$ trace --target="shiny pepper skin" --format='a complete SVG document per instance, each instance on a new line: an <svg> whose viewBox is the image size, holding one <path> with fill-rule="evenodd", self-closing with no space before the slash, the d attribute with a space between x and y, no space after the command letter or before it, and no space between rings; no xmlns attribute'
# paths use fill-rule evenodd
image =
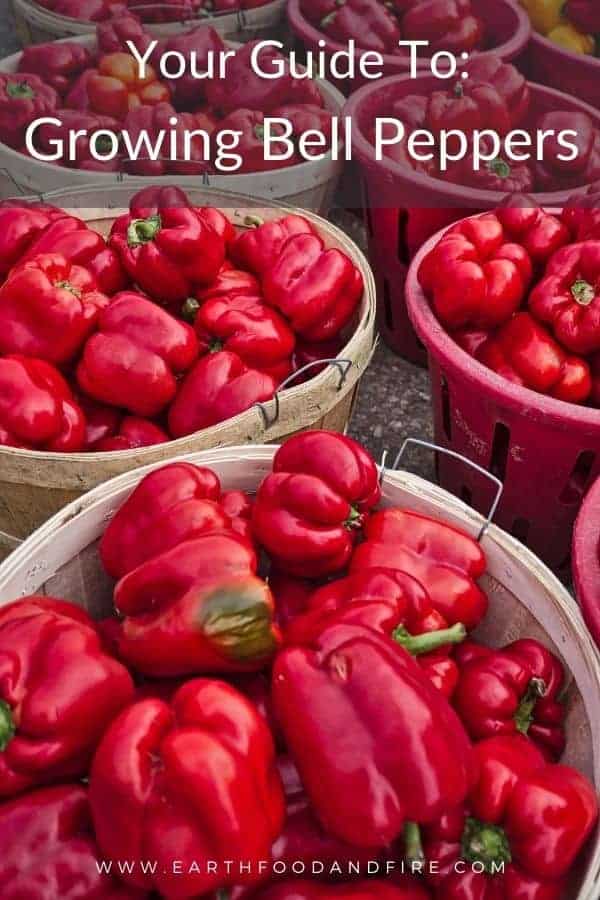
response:
<svg viewBox="0 0 600 900"><path fill-rule="evenodd" d="M253 875L244 877L247 882L257 877L258 860L269 858L272 842L282 829L285 811L283 790L276 766L273 743L267 727L250 702L229 685L218 681L198 679L185 683L169 701L148 698L129 707L112 724L98 747L90 775L90 802L97 839L102 854L113 859L154 857L158 862L155 875L144 875L139 868L125 879L127 883L171 897L192 898L242 880L239 875L208 871L201 861L232 859L252 863ZM184 875L173 873L173 859L182 860ZM195 872L192 863L200 864Z"/></svg>
<svg viewBox="0 0 600 900"><path fill-rule="evenodd" d="M383 848L401 834L405 822L431 822L465 798L473 776L469 741L459 720L445 698L431 685L414 659L386 637L359 625L333 625L307 644L288 647L278 654L273 671L273 693L275 712L311 803L323 827L340 839L361 847Z"/></svg>
<svg viewBox="0 0 600 900"><path fill-rule="evenodd" d="M0 609L0 670L2 674L0 697L0 797L10 797L33 786L46 784L85 774L97 742L112 719L133 697L133 682L127 670L118 662L106 654L92 622L83 610L67 602L46 597L30 596Z"/></svg>
<svg viewBox="0 0 600 900"><path fill-rule="evenodd" d="M273 463L273 472L265 478L259 490L253 512L253 529L256 539L269 553L279 570L292 574L314 577L337 572L348 563L353 547L353 533L360 529L363 515L378 503L381 495L377 469L372 458L361 446L351 439L332 432L314 431L300 434L288 440L276 453Z"/></svg>
<svg viewBox="0 0 600 900"><path fill-rule="evenodd" d="M529 737L549 760L557 761L565 748L565 735L564 722L566 711L559 698L564 684L564 670L559 660L536 640L521 639L499 650L481 649L475 659L460 666L460 675L453 702L467 730L473 739L481 739L500 735L523 734Z"/></svg>
<svg viewBox="0 0 600 900"><path fill-rule="evenodd" d="M86 789L80 783L38 789L0 805L0 844L2 851L0 862L0 876L3 900L81 900L85 897L89 900L146 900L146 893L128 887L98 870L99 851L95 841Z"/></svg>
<svg viewBox="0 0 600 900"><path fill-rule="evenodd" d="M430 297L437 316L444 326L452 330L464 327L491 328L506 322L516 311L524 300L532 275L532 265L529 256L522 246L509 241L497 216L492 213L476 218L467 219L450 228L423 261L418 272L419 281L425 292Z"/></svg>

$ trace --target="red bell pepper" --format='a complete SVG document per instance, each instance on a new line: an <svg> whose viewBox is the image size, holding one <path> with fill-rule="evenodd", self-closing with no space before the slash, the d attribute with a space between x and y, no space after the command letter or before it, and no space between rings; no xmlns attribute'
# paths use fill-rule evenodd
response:
<svg viewBox="0 0 600 900"><path fill-rule="evenodd" d="M39 118L53 114L58 105L59 99L58 94L52 86L44 82L38 75L20 72L15 74L0 74L0 140L11 147L19 149L24 145L26 131L31 122Z"/></svg>
<svg viewBox="0 0 600 900"><path fill-rule="evenodd" d="M472 778L470 744L457 716L441 694L431 685L412 657L385 637L368 628L355 625L338 625L328 628L306 646L296 646L282 650L276 659L273 672L273 694L275 711L313 807L323 827L338 838L361 847L382 848L399 835L406 822L431 822L464 799Z"/></svg>
<svg viewBox="0 0 600 900"><path fill-rule="evenodd" d="M84 112L90 112L90 103L87 91L87 87L90 80L93 76L98 74L96 68L88 68L73 82L64 99L64 104L67 108Z"/></svg>
<svg viewBox="0 0 600 900"><path fill-rule="evenodd" d="M273 599L265 583L255 577L258 558L249 542L233 532L206 533L199 537L176 544L173 548L146 561L119 581L114 592L115 607L125 616L113 633L113 640L120 656L137 670L151 677L170 677L199 672L235 672L254 671L263 667L273 653L279 641L279 633L273 622Z"/></svg>
<svg viewBox="0 0 600 900"><path fill-rule="evenodd" d="M316 234L313 225L305 218L298 215L290 214L283 217L265 222L261 217L250 216L246 218L244 224L247 229L241 232L233 244L230 253L232 260L241 268L249 271L260 277L265 274L281 254L286 243L291 237L302 234Z"/></svg>
<svg viewBox="0 0 600 900"><path fill-rule="evenodd" d="M428 830L424 848L429 870L428 879L434 885L436 898L451 900L460 897L466 900L513 900L518 897L540 900L557 900L565 895L565 877L584 845L597 819L598 811L596 792L583 775L568 766L546 764L538 750L522 736L492 738L474 746L480 774L464 808L450 812Z"/></svg>
<svg viewBox="0 0 600 900"><path fill-rule="evenodd" d="M76 402L67 383L59 372L50 364L43 360L19 356L7 356L0 359L0 445L57 452L68 452L83 449L85 440L85 419L82 411Z"/></svg>
<svg viewBox="0 0 600 900"><path fill-rule="evenodd" d="M108 247L104 238L97 232L89 228L83 221L71 216L65 216L49 225L31 244L20 260L24 262L43 254L60 254L71 263L85 268L94 276L102 293L110 296L125 288L127 280L116 252Z"/></svg>
<svg viewBox="0 0 600 900"><path fill-rule="evenodd" d="M269 375L279 384L291 373L291 357L295 344L295 336L284 318L277 312L265 304L259 296L233 296L221 298L215 297L202 303L195 318L195 330L199 343L201 355L227 350L237 354L244 364Z"/></svg>
<svg viewBox="0 0 600 900"><path fill-rule="evenodd" d="M398 20L386 7L375 0L347 0L319 21L319 28L337 42L346 45L350 39L355 39L362 50L370 50L386 54L395 52L402 36Z"/></svg>
<svg viewBox="0 0 600 900"><path fill-rule="evenodd" d="M95 900L143 900L144 894L119 883L109 875L100 872L98 866L99 853L95 840L86 789L82 785L74 784L39 789L0 805L0 841L3 851L0 861L0 879L5 900L24 898L28 900L79 900L82 896Z"/></svg>
<svg viewBox="0 0 600 900"><path fill-rule="evenodd" d="M319 375L326 367L325 361L334 359L340 355L346 343L344 338L336 337L324 342L311 342L300 339L296 341L296 346L292 358L292 368L295 373L309 365L309 369L294 380L293 385L305 382ZM314 365L322 360L324 365Z"/></svg>
<svg viewBox="0 0 600 900"><path fill-rule="evenodd" d="M116 250L127 273L150 296L165 304L182 302L192 294L196 286L210 283L219 271L225 258L225 246L223 238L190 207L163 207L157 214L141 219L130 214L119 217L113 225L109 241L110 246Z"/></svg>
<svg viewBox="0 0 600 900"><path fill-rule="evenodd" d="M167 433L153 422L143 418L127 416L122 419L119 428L118 433L100 440L93 449L94 452L109 452L142 448L167 442L171 439Z"/></svg>
<svg viewBox="0 0 600 900"><path fill-rule="evenodd" d="M324 341L336 336L349 324L359 305L364 287L361 273L349 257L335 247L327 249L319 236L311 234L301 234L290 238L263 277L263 291L266 302L280 310L290 321L295 332L308 341Z"/></svg>
<svg viewBox="0 0 600 900"><path fill-rule="evenodd" d="M189 297L184 306L184 317L189 321L194 321L201 305L209 300L219 300L228 302L239 297L259 298L261 289L259 282L254 275L244 270L234 268L227 260L214 280L206 287L196 292L194 299Z"/></svg>
<svg viewBox="0 0 600 900"><path fill-rule="evenodd" d="M336 9L338 5L335 0L301 0L300 6L303 14L315 25L319 25L322 20Z"/></svg>
<svg viewBox="0 0 600 900"><path fill-rule="evenodd" d="M212 53L213 59L218 59L220 54L226 50L226 46L218 32L205 24L191 30L172 36L165 42L163 52L178 52L187 60L195 59L196 72L207 72L211 69L209 62ZM172 102L177 109L184 110L196 109L205 98L211 79L200 80L187 73L180 78L173 79L171 83L173 98ZM232 64L231 78L235 78L235 64L230 58L228 62ZM239 102L240 107L246 105L243 101Z"/></svg>
<svg viewBox="0 0 600 900"><path fill-rule="evenodd" d="M176 377L191 367L197 357L198 347L194 333L190 326L178 320L143 296L132 292L122 292L114 297L109 307L104 310L98 319L98 331L87 340L77 370L77 379L82 391L100 402L126 409L135 415L143 417L153 417L165 409L175 396L177 389Z"/></svg>
<svg viewBox="0 0 600 900"><path fill-rule="evenodd" d="M559 343L568 350L579 354L586 355L600 350L600 241L588 241L563 247L549 260L544 276L533 289L529 298L529 310L536 319L550 327Z"/></svg>
<svg viewBox="0 0 600 900"><path fill-rule="evenodd" d="M235 56L229 59L225 78L209 79L205 85L205 94L208 104L224 116L242 109L260 111L267 114L287 101L293 84L293 79L289 71L289 62L283 53L272 47L263 47L257 55L255 49L260 42L255 40L244 44L236 49ZM283 74L278 77L262 77L252 63L252 55L257 56L257 64L261 71L273 75L282 68Z"/></svg>
<svg viewBox="0 0 600 900"><path fill-rule="evenodd" d="M0 279L3 280L9 272L21 259L28 249L35 241L51 224L52 218L45 210L26 205L16 205L14 206L1 206L0 211Z"/></svg>
<svg viewBox="0 0 600 900"><path fill-rule="evenodd" d="M127 669L105 653L92 622L83 611L63 601L32 596L11 603L0 611L0 655L3 673L0 701L0 797L12 796L31 787L85 774L98 740L112 719L133 697L133 684Z"/></svg>
<svg viewBox="0 0 600 900"><path fill-rule="evenodd" d="M206 679L196 679L179 688L170 703L157 699L146 699L135 704L118 717L102 740L95 757L90 778L90 803L98 842L102 854L112 859L154 858L159 862L154 874L144 874L138 867L124 879L131 884L169 896L196 897L209 891L256 879L259 860L269 859L271 843L280 832L284 817L284 799L270 732L250 702L228 684ZM234 866L228 874L223 864L211 871L204 862L229 859L253 863L251 875L237 873ZM174 871L173 859L182 860L182 875Z"/></svg>
<svg viewBox="0 0 600 900"><path fill-rule="evenodd" d="M127 12L125 3L120 0L47 0L43 4L59 15L84 21L102 21L113 16L121 15Z"/></svg>
<svg viewBox="0 0 600 900"><path fill-rule="evenodd" d="M413 576L421 583L429 594L433 606L449 624L463 623L469 629L477 625L487 612L487 597L475 581L485 573L486 559L477 541L454 527L415 512L398 508L388 508L370 517L365 524L366 542L357 547L352 558L351 573L379 567L399 570Z"/></svg>
<svg viewBox="0 0 600 900"><path fill-rule="evenodd" d="M225 531L229 523L217 506L221 493L220 481L211 469L181 462L166 465L145 476L110 522L100 542L99 551L104 568L113 578L121 578L151 558L173 548L180 543L213 531Z"/></svg>
<svg viewBox="0 0 600 900"><path fill-rule="evenodd" d="M327 833L322 827L313 812L301 782L298 771L289 756L279 756L278 767L283 783L286 800L286 820L283 830L271 848L274 867L285 866L287 871L297 870L299 862L303 864L309 873L315 862L322 866L325 878L333 868L345 874L353 863L366 867L373 857L372 851L348 844ZM322 887L315 885L319 895Z"/></svg>
<svg viewBox="0 0 600 900"><path fill-rule="evenodd" d="M15 267L0 290L0 353L18 353L42 359L59 365L70 361L79 353L86 339L95 326L102 311L111 301L99 291L97 283L91 272L81 266L73 264L60 254L42 254Z"/></svg>
<svg viewBox="0 0 600 900"><path fill-rule="evenodd" d="M590 395L592 384L589 366L586 361L576 355L568 355L552 337L549 332L528 313L519 313L479 347L476 358L498 374L510 381L567 402L584 403Z"/></svg>
<svg viewBox="0 0 600 900"><path fill-rule="evenodd" d="M531 167L527 162L519 163L510 163L500 155L488 162L481 163L477 169L474 155L470 153L463 159L448 166L448 179L453 182L479 190L492 191L498 193L525 193L534 189L534 175ZM483 139L480 144L488 155L491 151L491 143Z"/></svg>
<svg viewBox="0 0 600 900"><path fill-rule="evenodd" d="M490 213L479 217L466 219L451 228L421 263L418 274L420 284L432 300L435 311L442 324L451 329L466 327L491 328L509 320L524 300L532 275L531 261L526 251L518 244L509 243L500 222L495 214Z"/></svg>
<svg viewBox="0 0 600 900"><path fill-rule="evenodd" d="M456 83L453 89L436 91L430 95L426 116L427 127L437 136L441 131L457 129L469 136L474 130L492 129L500 135L504 135L511 130L511 117L505 101L497 89L488 82L469 81Z"/></svg>
<svg viewBox="0 0 600 900"><path fill-rule="evenodd" d="M97 71L87 81L87 91L91 109L98 113L122 120L126 117L127 113L143 105L154 106L161 103L170 101L171 95L168 87L158 79L157 72L148 64L142 79L139 65L133 56L128 53L117 52L103 56L100 60Z"/></svg>
<svg viewBox="0 0 600 900"><path fill-rule="evenodd" d="M564 670L557 657L535 640L521 639L498 651L481 650L476 658L460 667L460 676L453 703L471 737L476 740L495 736L521 733L529 737L549 760L556 761L562 755L565 745L564 721L566 710L560 702L560 696L564 683Z"/></svg>
<svg viewBox="0 0 600 900"><path fill-rule="evenodd" d="M294 156L287 158L284 150L277 154L275 159L267 160L266 155L264 115L262 111L253 110L246 108L238 108L220 121L219 126L222 131L230 130L241 133L236 151L242 159L241 165L235 170L235 174L241 174L249 172L263 172L291 166L302 160ZM274 124L271 128L273 135L284 135L284 128Z"/></svg>
<svg viewBox="0 0 600 900"><path fill-rule="evenodd" d="M501 56L494 53L473 54L466 66L470 79L493 85L505 102L513 128L518 127L526 118L530 107L531 95L529 84L523 74L513 65L504 61Z"/></svg>
<svg viewBox="0 0 600 900"><path fill-rule="evenodd" d="M543 267L554 253L569 241L569 231L565 224L555 216L537 207L534 200L526 196L513 195L501 206L496 209L495 213L502 225L507 236L513 241L522 245L536 267Z"/></svg>
<svg viewBox="0 0 600 900"><path fill-rule="evenodd" d="M232 521L231 527L237 533L252 542L251 523L253 504L253 499L243 491L231 490L223 493L220 498L219 502L225 513L229 516Z"/></svg>
<svg viewBox="0 0 600 900"><path fill-rule="evenodd" d="M480 48L485 36L484 22L475 15L470 0L419 0L410 5L402 19L402 27L404 38L408 40L425 40L429 42L428 51L433 53L441 49L456 54Z"/></svg>
<svg viewBox="0 0 600 900"><path fill-rule="evenodd" d="M154 38L144 26L138 16L130 11L125 15L109 19L98 24L96 28L96 40L98 48L101 54L123 53L130 53L127 42L132 42L143 57Z"/></svg>
<svg viewBox="0 0 600 900"><path fill-rule="evenodd" d="M553 131L557 134L564 130L574 132L575 136L571 139L578 151L574 159L566 161L560 158L566 154L564 148L555 137L548 139L544 144L543 158L534 161L537 191L551 192L567 190L592 183L600 178L600 133L587 113L557 110L540 115L535 127L540 131Z"/></svg>
<svg viewBox="0 0 600 900"><path fill-rule="evenodd" d="M286 644L308 643L333 623L361 624L387 635L418 659L419 663L438 689L447 696L451 696L458 680L458 667L449 654L452 646L461 643L467 635L464 626L458 623L449 630L445 619L433 606L427 591L416 579L404 572L381 568L360 571L331 583L315 591L306 604L307 609L300 611L287 625L284 635Z"/></svg>
<svg viewBox="0 0 600 900"><path fill-rule="evenodd" d="M212 426L245 412L257 403L272 399L279 384L269 375L246 366L237 354L224 350L204 356L191 370L181 385L169 411L169 430L173 437L178 438Z"/></svg>
<svg viewBox="0 0 600 900"><path fill-rule="evenodd" d="M600 33L600 11L594 0L568 0L564 9L564 13L569 20L581 31L587 34L596 34Z"/></svg>
<svg viewBox="0 0 600 900"><path fill-rule="evenodd" d="M18 71L37 74L43 82L52 86L61 96L67 93L72 83L85 69L90 67L92 60L92 55L88 49L80 43L64 41L33 45L25 47L19 60Z"/></svg>
<svg viewBox="0 0 600 900"><path fill-rule="evenodd" d="M378 503L381 495L377 467L369 454L352 439L332 432L312 431L293 436L276 453L273 462L273 472L261 483L253 511L253 528L256 539L268 552L280 570L293 575L316 577L341 571L349 561L353 546L353 534L359 534L365 514Z"/></svg>
<svg viewBox="0 0 600 900"><path fill-rule="evenodd" d="M382 880L366 880L345 884L320 884L310 880L295 879L276 883L259 890L251 895L251 900L374 900L428 900L430 894L418 881L407 878L392 883Z"/></svg>

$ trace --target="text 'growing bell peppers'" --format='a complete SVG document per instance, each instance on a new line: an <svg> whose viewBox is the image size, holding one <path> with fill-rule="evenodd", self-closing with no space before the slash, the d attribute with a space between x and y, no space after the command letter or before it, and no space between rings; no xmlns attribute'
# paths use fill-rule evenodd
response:
<svg viewBox="0 0 600 900"><path fill-rule="evenodd" d="M413 658L386 637L359 625L333 625L307 645L285 648L276 659L273 674L273 692L276 715L320 823L335 836L359 847L383 848L400 835L406 822L433 822L448 809L464 801L472 778L470 744L462 725L445 698L431 685Z"/></svg>
<svg viewBox="0 0 600 900"><path fill-rule="evenodd" d="M279 449L274 457L272 474L266 477L259 489L253 512L253 530L257 539L269 553L279 569L290 574L316 577L337 572L346 566L352 553L355 535L359 534L364 514L377 504L381 496L377 469L371 456L352 439L330 432L314 431L294 436Z"/></svg>
<svg viewBox="0 0 600 900"><path fill-rule="evenodd" d="M252 873L245 880L255 879L259 860L269 859L272 842L282 830L285 802L270 732L251 703L232 687L222 682L200 679L189 681L176 692L171 702L149 699L133 704L115 720L101 742L93 763L90 782L90 804L100 852L113 859L154 857L158 862L155 874L144 874L139 867L124 879L134 886L182 898L194 898L213 890L231 886L244 877L220 867L217 873L197 864L204 859L236 859L250 862ZM182 859L185 876L173 871L174 858Z"/></svg>
<svg viewBox="0 0 600 900"><path fill-rule="evenodd" d="M64 601L32 596L3 607L0 613L0 658L3 676L0 700L0 797L12 796L31 787L85 774L98 740L112 719L133 697L133 681L124 667L106 654L91 620L83 610Z"/></svg>

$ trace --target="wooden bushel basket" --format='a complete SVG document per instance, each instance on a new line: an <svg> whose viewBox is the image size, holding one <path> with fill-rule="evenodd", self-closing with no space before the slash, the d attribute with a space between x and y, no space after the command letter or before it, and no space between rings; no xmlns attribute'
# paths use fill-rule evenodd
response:
<svg viewBox="0 0 600 900"><path fill-rule="evenodd" d="M241 230L249 214L269 221L292 211L312 221L327 247L337 247L349 256L362 273L365 289L356 320L349 332L347 342L339 356L308 382L281 390L272 401L258 405L231 419L186 437L143 449L103 453L51 453L0 447L0 558L65 505L113 476L151 463L164 462L185 453L236 444L275 441L308 428L323 428L344 432L349 422L359 381L371 359L375 342L375 291L372 273L363 254L343 232L312 213L278 207L247 206L251 198L200 189L186 191L193 204L220 207ZM129 185L107 189L102 188L45 195L45 201L64 207L106 235L116 217L126 210L134 189Z"/></svg>
<svg viewBox="0 0 600 900"><path fill-rule="evenodd" d="M565 694L567 746L564 761L582 770L600 789L600 658L573 598L549 570L519 542L487 521L452 495L414 475L401 471L383 472L383 506L399 505L437 518L480 538L488 561L488 572L480 582L490 598L490 613L475 635L495 646L526 636L539 639L562 659L570 676ZM32 593L45 593L77 602L98 619L110 613L113 583L102 570L96 545L108 522L149 468L126 474L96 489L64 509L35 533L0 566L0 605ZM241 446L186 455L188 462L211 467L219 476L224 488L255 492L263 477L270 471L276 446ZM564 900L596 900L600 894L600 837L597 829L566 892Z"/></svg>

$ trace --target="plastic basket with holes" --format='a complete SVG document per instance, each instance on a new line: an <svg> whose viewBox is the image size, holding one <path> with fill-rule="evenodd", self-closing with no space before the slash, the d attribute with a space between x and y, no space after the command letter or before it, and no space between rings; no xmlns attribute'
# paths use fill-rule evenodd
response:
<svg viewBox="0 0 600 900"><path fill-rule="evenodd" d="M497 517L499 524L529 547L556 571L568 576L573 526L586 489L600 473L600 410L562 402L507 381L471 357L456 344L437 319L418 282L417 273L422 260L440 238L441 231L422 247L409 269L406 285L406 305L414 328L428 355L436 441L474 461L500 478L505 486ZM481 479L450 458L439 458L438 473L441 485L479 508L488 501L489 490Z"/></svg>
<svg viewBox="0 0 600 900"><path fill-rule="evenodd" d="M538 638L561 657L570 676L565 696L567 744L564 761L583 771L600 790L600 659L575 602L552 573L531 553L510 536L445 491L405 471L385 470L382 474L383 506L402 506L450 523L481 539L489 567L481 583L490 600L490 612L477 636L497 647L523 636ZM102 570L96 547L106 524L149 469L132 471L93 490L78 502L68 506L36 532L0 567L0 605L33 592L65 597L85 607L94 617L101 618L111 612L113 584ZM262 479L270 471L276 446L244 446L185 455L187 461L214 469L225 488L255 492ZM600 890L600 833L595 832L564 895L565 900L597 900Z"/></svg>
<svg viewBox="0 0 600 900"><path fill-rule="evenodd" d="M321 218L304 210L272 206L264 208L258 200L252 207L250 198L196 188L186 191L192 204L220 207L241 231L249 214L269 221L292 211L310 220L328 247L337 247L349 256L362 273L365 287L359 310L346 335L346 343L337 358L316 363L323 370L304 383L297 384L298 372L282 385L273 400L256 406L233 418L184 438L139 450L99 453L49 453L0 447L0 550L8 551L64 505L99 484L120 473L155 462L160 462L187 452L234 444L273 441L310 427L344 431L349 423L360 379L369 363L375 347L375 294L373 277L364 255L344 233ZM117 216L126 210L135 189L123 186L108 190L104 188L47 194L44 199L73 213L100 232L106 234Z"/></svg>

